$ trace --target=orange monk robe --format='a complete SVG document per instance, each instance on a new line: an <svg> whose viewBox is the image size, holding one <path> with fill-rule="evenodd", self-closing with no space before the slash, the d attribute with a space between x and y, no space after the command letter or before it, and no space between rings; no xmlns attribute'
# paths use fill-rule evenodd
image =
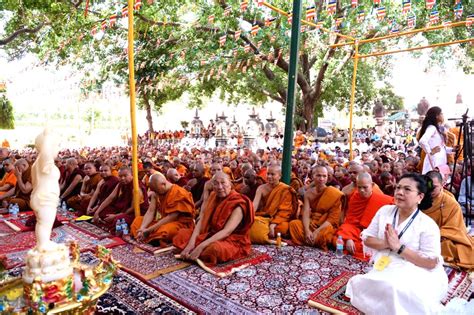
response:
<svg viewBox="0 0 474 315"><path fill-rule="evenodd" d="M305 140L305 139L304 135L296 135L294 139L294 146L297 150L299 148L304 144Z"/></svg>
<svg viewBox="0 0 474 315"><path fill-rule="evenodd" d="M10 185L10 188L4 191L0 191L0 196L4 194L12 188L13 188L16 186L17 180L13 170L4 175L4 176L0 182L0 186Z"/></svg>
<svg viewBox="0 0 474 315"><path fill-rule="evenodd" d="M362 198L359 191L355 191L349 200L345 218L343 223L336 232L333 238L333 245L336 246L337 236L342 236L344 243L350 239L354 241L355 247L355 252L353 256L359 259L367 261L370 257L365 257L363 250L363 245L360 236L361 232L369 225L378 210L385 205L393 204L393 197L384 194L378 191L373 191L372 195L368 198Z"/></svg>
<svg viewBox="0 0 474 315"><path fill-rule="evenodd" d="M176 167L177 172L182 176L186 176L188 171L186 167L184 165L180 164Z"/></svg>
<svg viewBox="0 0 474 315"><path fill-rule="evenodd" d="M175 184L173 184L168 192L162 196L157 194L159 201L156 206L155 219L151 222L149 226L156 224L161 219L173 213L180 212L177 220L160 226L145 239L145 242L148 243L154 240L159 240L161 246L165 246L171 242L181 228L182 229L192 228L194 225L194 204L192 194L185 189ZM135 218L131 226L131 232L134 237L137 237L137 232L141 227L144 216L140 216Z"/></svg>
<svg viewBox="0 0 474 315"><path fill-rule="evenodd" d="M280 182L267 196L266 198L261 200L259 208L256 212L255 221L250 231L250 236L252 243L261 244L267 244L269 239L268 235L270 231L270 224L276 224L274 231L275 233L281 233L281 236L286 236L288 233L289 221L296 216L298 208L298 201L296 191L289 186Z"/></svg>
<svg viewBox="0 0 474 315"><path fill-rule="evenodd" d="M10 148L10 144L7 139L4 139L2 143L2 147L5 148Z"/></svg>
<svg viewBox="0 0 474 315"><path fill-rule="evenodd" d="M343 194L340 190L330 186L328 186L319 197L314 199L310 206L310 230L313 231L321 226L324 222L328 221L330 225L321 230L317 236L314 245L324 250L328 250L328 245L331 244L333 236L339 223L339 219L341 211L342 205L341 201ZM302 220L293 220L290 223L289 231L290 229L291 240L297 245L302 245L306 244L304 226Z"/></svg>
<svg viewBox="0 0 474 315"><path fill-rule="evenodd" d="M268 168L265 167L261 168L259 172L257 173L257 177L258 176L262 178L267 178L267 169Z"/></svg>
<svg viewBox="0 0 474 315"><path fill-rule="evenodd" d="M197 238L195 244L196 246L223 229L234 210L239 206L242 210L243 216L242 221L234 231L230 235L223 239L210 244L204 249L199 257L204 262L212 265L220 263L242 258L249 255L251 250L251 244L249 235L249 231L254 219L254 208L252 202L246 197L232 190L231 193L224 199L219 201L215 193L211 193L208 200L203 214L200 233ZM186 247L192 235L193 229L182 229L173 240L174 246L181 250Z"/></svg>
<svg viewBox="0 0 474 315"><path fill-rule="evenodd" d="M224 166L222 170L223 170L223 172L229 176L231 180L234 180L234 177L232 171L229 167L225 166Z"/></svg>
<svg viewBox="0 0 474 315"><path fill-rule="evenodd" d="M468 234L465 227L462 211L457 201L446 192L442 191L440 195L433 200L432 207L423 212L432 218L438 225L440 229L441 239L441 253L445 262L454 265L471 270L474 269L474 238Z"/></svg>
<svg viewBox="0 0 474 315"><path fill-rule="evenodd" d="M297 192L302 188L304 187L304 183L296 176L294 172L291 173L290 186Z"/></svg>

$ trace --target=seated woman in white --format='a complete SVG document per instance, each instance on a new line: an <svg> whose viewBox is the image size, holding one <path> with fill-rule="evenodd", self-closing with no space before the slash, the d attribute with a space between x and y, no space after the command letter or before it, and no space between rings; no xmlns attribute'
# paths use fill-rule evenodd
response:
<svg viewBox="0 0 474 315"><path fill-rule="evenodd" d="M440 302L447 292L448 280L443 268L443 259L441 255L440 236L439 228L432 219L420 211L431 207L431 192L433 187L425 176L414 174L404 174L398 183L395 192L395 206L391 205L385 206L379 210L366 230L361 235L365 245L373 254L374 268L366 274L354 276L347 284L346 294L351 300L352 305L367 314L432 314L438 312L442 307Z"/></svg>

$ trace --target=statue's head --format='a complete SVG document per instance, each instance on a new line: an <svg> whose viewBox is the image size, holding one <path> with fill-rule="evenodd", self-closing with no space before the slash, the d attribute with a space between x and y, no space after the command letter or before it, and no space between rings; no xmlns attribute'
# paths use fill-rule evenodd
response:
<svg viewBox="0 0 474 315"><path fill-rule="evenodd" d="M46 127L43 132L38 135L35 140L35 146L38 152L42 152L43 150L47 150L53 153L54 156L58 156L57 155L59 151L59 142L56 136L49 127Z"/></svg>

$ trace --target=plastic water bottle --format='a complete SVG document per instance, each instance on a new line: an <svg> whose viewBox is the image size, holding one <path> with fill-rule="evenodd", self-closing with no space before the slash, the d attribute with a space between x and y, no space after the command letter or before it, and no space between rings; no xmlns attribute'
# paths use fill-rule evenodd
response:
<svg viewBox="0 0 474 315"><path fill-rule="evenodd" d="M116 223L116 227L115 232L116 236L120 236L122 233L122 227L121 220L117 220Z"/></svg>
<svg viewBox="0 0 474 315"><path fill-rule="evenodd" d="M129 233L129 229L128 225L125 220L126 219L122 219L122 231L123 235L128 235Z"/></svg>
<svg viewBox="0 0 474 315"><path fill-rule="evenodd" d="M64 213L62 214L67 213L67 206L66 201L63 201L61 207L61 212Z"/></svg>
<svg viewBox="0 0 474 315"><path fill-rule="evenodd" d="M13 218L16 218L14 219L18 218L19 211L19 207L18 204L14 204L12 207L12 211L13 209L12 214Z"/></svg>
<svg viewBox="0 0 474 315"><path fill-rule="evenodd" d="M341 257L343 256L344 242L342 238L342 236L338 236L336 244L336 255L337 257Z"/></svg>
<svg viewBox="0 0 474 315"><path fill-rule="evenodd" d="M8 212L10 216L13 216L14 209L13 208L13 204L9 204L8 208Z"/></svg>

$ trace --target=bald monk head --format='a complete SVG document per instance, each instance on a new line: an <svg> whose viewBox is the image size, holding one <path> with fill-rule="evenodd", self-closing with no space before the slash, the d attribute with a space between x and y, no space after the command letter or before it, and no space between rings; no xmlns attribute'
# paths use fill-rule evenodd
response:
<svg viewBox="0 0 474 315"><path fill-rule="evenodd" d="M14 164L14 165L19 171L23 172L27 170L29 166L29 165L26 159L22 158L20 159L18 159Z"/></svg>
<svg viewBox="0 0 474 315"><path fill-rule="evenodd" d="M121 184L129 184L131 181L132 183L133 177L132 172L130 168L126 166L122 166L124 167L121 167L118 173L118 176Z"/></svg>
<svg viewBox="0 0 474 315"><path fill-rule="evenodd" d="M371 197L373 190L373 185L372 178L370 174L366 172L362 172L358 174L356 185L357 183L357 188L361 197L366 199Z"/></svg>
<svg viewBox="0 0 474 315"><path fill-rule="evenodd" d="M102 178L106 178L112 175L112 171L110 166L106 164L102 164L104 165L101 165L99 171Z"/></svg>
<svg viewBox="0 0 474 315"><path fill-rule="evenodd" d="M201 179L204 175L205 170L204 169L204 165L202 163L198 162L196 164L195 162L192 173L194 178L199 179Z"/></svg>
<svg viewBox="0 0 474 315"><path fill-rule="evenodd" d="M74 158L70 158L66 160L66 168L71 171L75 169L78 165L78 163L76 159Z"/></svg>
<svg viewBox="0 0 474 315"><path fill-rule="evenodd" d="M356 184L358 174L364 171L361 165L357 164L352 164L351 166L350 164L348 171L350 178L352 182L352 183Z"/></svg>
<svg viewBox="0 0 474 315"><path fill-rule="evenodd" d="M442 193L443 189L443 179L442 174L436 171L430 171L425 175L427 176L432 180L433 188L431 195L433 199L436 198Z"/></svg>
<svg viewBox="0 0 474 315"><path fill-rule="evenodd" d="M328 170L326 166L318 165L316 165L312 170L312 176L316 189L321 189L325 187L327 183L328 179Z"/></svg>
<svg viewBox="0 0 474 315"><path fill-rule="evenodd" d="M246 162L244 163L242 163L240 167L242 175L243 174L249 169L252 169L252 165L250 163Z"/></svg>
<svg viewBox="0 0 474 315"><path fill-rule="evenodd" d="M221 171L215 174L212 178L213 189L216 194L218 198L223 198L227 197L230 193L232 189L231 181L228 175Z"/></svg>
<svg viewBox="0 0 474 315"><path fill-rule="evenodd" d="M214 162L213 164L212 162L210 169L211 177L214 176L217 172L221 172L222 170L222 165L220 163L216 162Z"/></svg>
<svg viewBox="0 0 474 315"><path fill-rule="evenodd" d="M256 176L257 176L255 171L256 170L250 169L246 171L243 176L244 183L248 186L254 186L256 183Z"/></svg>
<svg viewBox="0 0 474 315"><path fill-rule="evenodd" d="M167 193L172 186L172 183L169 182L164 175L160 173L156 173L151 176L149 181L149 185L150 189L160 195L163 195Z"/></svg>
<svg viewBox="0 0 474 315"><path fill-rule="evenodd" d="M174 168L169 168L166 174L166 179L172 183L176 183L180 178L181 177L177 170Z"/></svg>
<svg viewBox="0 0 474 315"><path fill-rule="evenodd" d="M281 177L281 169L280 165L276 164L272 164L268 167L267 174L267 182L270 186L275 187L279 184Z"/></svg>

